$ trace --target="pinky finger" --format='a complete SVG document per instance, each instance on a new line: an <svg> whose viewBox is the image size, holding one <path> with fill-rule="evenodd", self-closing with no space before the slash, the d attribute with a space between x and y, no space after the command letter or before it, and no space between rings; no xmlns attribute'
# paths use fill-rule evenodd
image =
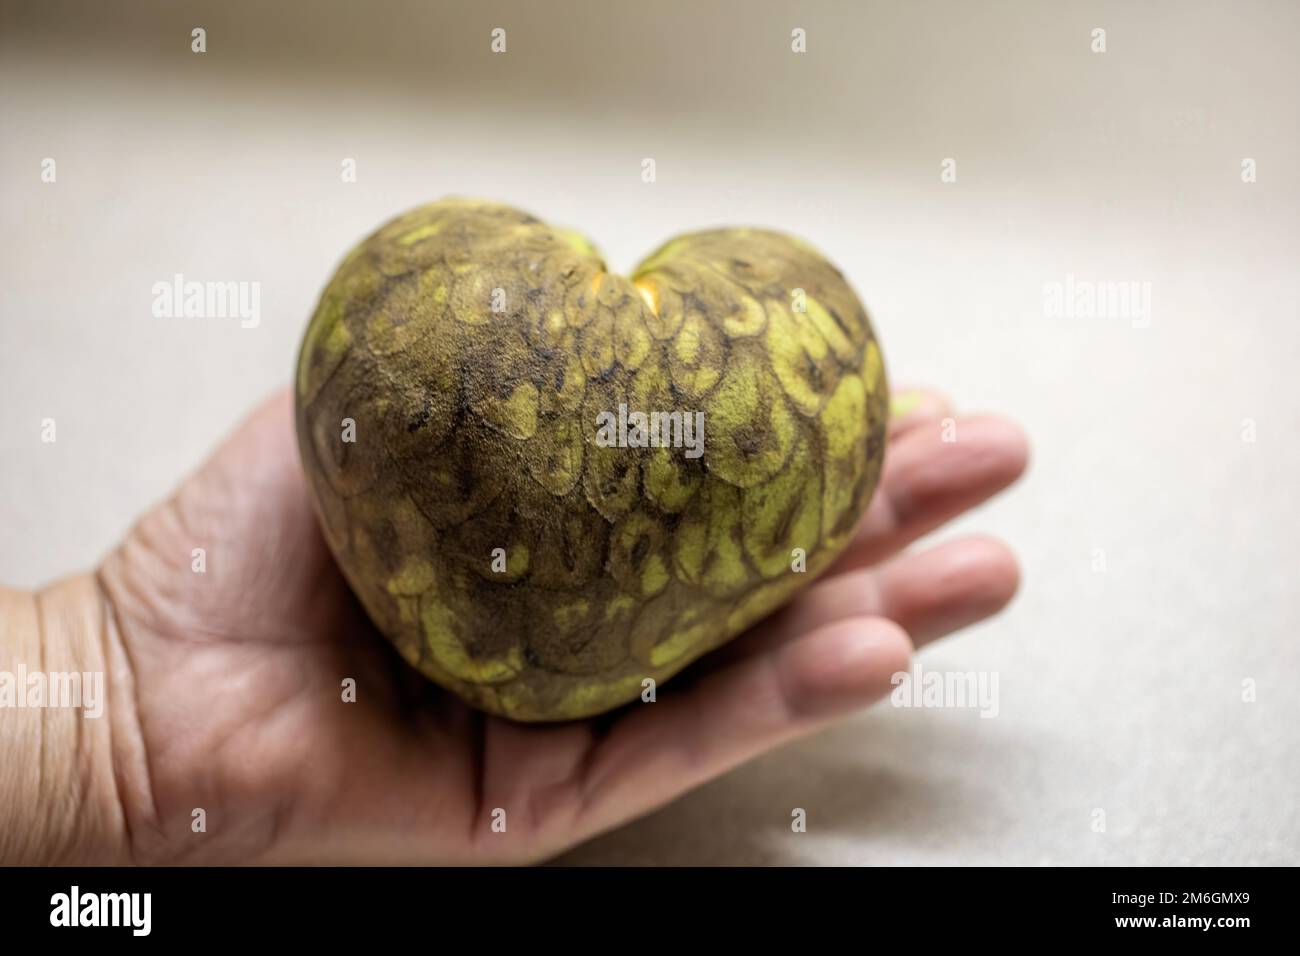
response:
<svg viewBox="0 0 1300 956"><path fill-rule="evenodd" d="M894 391L891 396L889 426L889 436L891 440L927 422L936 421L952 414L952 408L948 399L940 393L929 389L909 388Z"/></svg>
<svg viewBox="0 0 1300 956"><path fill-rule="evenodd" d="M815 731L888 695L893 674L907 669L913 644L896 623L877 616L839 620L793 641L774 646L706 675L679 693L669 684L655 705L636 708L611 729L592 758L582 787L589 826L599 831L646 812L772 748Z"/></svg>

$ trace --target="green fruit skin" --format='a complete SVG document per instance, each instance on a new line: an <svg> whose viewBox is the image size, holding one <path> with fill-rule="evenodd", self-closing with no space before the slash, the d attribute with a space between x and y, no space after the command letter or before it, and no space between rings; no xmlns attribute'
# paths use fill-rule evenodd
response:
<svg viewBox="0 0 1300 956"><path fill-rule="evenodd" d="M780 607L824 570L847 544L879 478L886 442L887 388L882 358L865 310L841 274L809 245L775 232L725 228L680 236L661 247L628 278L612 275L587 241L502 204L456 199L420 206L387 224L350 252L324 291L300 350L295 394L300 453L329 546L373 621L415 668L480 709L529 722L592 716L633 700ZM597 441L597 414L630 410L705 413L703 457L687 458L682 447L602 447Z"/></svg>

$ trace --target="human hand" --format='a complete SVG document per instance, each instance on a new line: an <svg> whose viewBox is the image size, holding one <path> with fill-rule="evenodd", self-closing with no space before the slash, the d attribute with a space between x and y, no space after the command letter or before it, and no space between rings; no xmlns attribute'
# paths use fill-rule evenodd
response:
<svg viewBox="0 0 1300 956"><path fill-rule="evenodd" d="M1009 601L1019 581L1009 549L990 538L962 538L923 552L899 554L913 540L1012 483L1024 469L1027 452L1022 432L1009 422L986 416L957 419L958 442L941 442L940 420L950 414L937 395L914 391L897 399L882 480L854 540L829 572L782 610L663 686L654 705L636 703L593 720L557 725L518 724L473 710L411 670L374 630L333 562L317 524L295 448L291 397L284 392L263 405L168 502L148 513L91 578L75 579L37 595L35 617L46 661L60 657L60 623L75 635L76 661L99 661L108 676L107 726L76 733L78 769L40 775L44 782L77 781L78 797L53 801L46 814L75 814L76 820L46 819L30 832L51 836L0 856L38 856L42 862L442 864L519 863L542 860L647 812L773 747L826 726L885 695L917 646L995 613ZM341 682L356 679L356 702L342 701ZM193 573L191 553L204 548L206 573ZM491 827L497 807L506 811L505 833ZM74 732L55 728L47 747ZM202 808L205 830L192 826Z"/></svg>

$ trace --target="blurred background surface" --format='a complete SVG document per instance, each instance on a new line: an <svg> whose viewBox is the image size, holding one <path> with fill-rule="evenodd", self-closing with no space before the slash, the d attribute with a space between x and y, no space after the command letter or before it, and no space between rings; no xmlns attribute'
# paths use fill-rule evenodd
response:
<svg viewBox="0 0 1300 956"><path fill-rule="evenodd" d="M588 233L621 271L672 234L715 224L761 224L805 235L841 266L871 310L894 384L936 384L964 410L997 410L1023 421L1035 446L1029 477L1016 489L936 537L987 529L1009 539L1024 563L1023 593L1004 615L922 653L923 669L997 672L1000 714L878 707L837 729L759 760L648 818L570 853L570 863L1228 863L1295 863L1300 855L1300 597L1300 318L1298 314L1297 7L1293 3L716 3L488 2L478 3L0 2L0 582L30 587L92 563L264 396L287 382L304 324L330 271L353 242L404 208L450 193L500 199ZM152 285L179 272L188 279L261 282L261 323L154 318ZM1150 283L1150 321L1052 316L1044 290L1073 280ZM791 833L792 808L807 810L808 833ZM42 419L57 420L57 443L41 443ZM190 52L193 28L205 28L207 53ZM807 53L791 52L792 29L806 30ZM506 29L506 53L490 52L495 27ZM642 159L656 160L656 182L642 182ZM42 182L44 159L56 160L57 181ZM341 181L344 160L355 159L356 182Z"/></svg>

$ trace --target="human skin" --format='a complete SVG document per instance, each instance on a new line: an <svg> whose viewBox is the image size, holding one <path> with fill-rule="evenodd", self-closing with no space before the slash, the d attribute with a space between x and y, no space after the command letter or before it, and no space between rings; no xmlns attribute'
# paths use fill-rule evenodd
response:
<svg viewBox="0 0 1300 956"><path fill-rule="evenodd" d="M31 593L0 589L0 670L103 671L108 699L101 719L59 709L0 709L0 857L0 864L502 864L538 862L649 812L751 758L832 724L886 695L915 647L998 612L1017 590L1018 568L1007 546L985 536L954 539L926 550L904 551L911 542L1013 483L1026 466L1027 446L1018 426L994 416L955 417L956 442L941 440L949 407L935 392L896 391L882 482L850 545L827 574L778 612L660 688L655 703L636 703L594 719L557 725L522 725L476 711L411 670L373 628L334 565L318 527L297 455L288 392L264 403L167 502L147 513L98 568ZM192 549L206 549L206 573L191 570ZM355 679L356 702L343 700L346 678ZM493 829L496 810L505 810L506 832ZM196 809L204 810L204 832L192 828Z"/></svg>

